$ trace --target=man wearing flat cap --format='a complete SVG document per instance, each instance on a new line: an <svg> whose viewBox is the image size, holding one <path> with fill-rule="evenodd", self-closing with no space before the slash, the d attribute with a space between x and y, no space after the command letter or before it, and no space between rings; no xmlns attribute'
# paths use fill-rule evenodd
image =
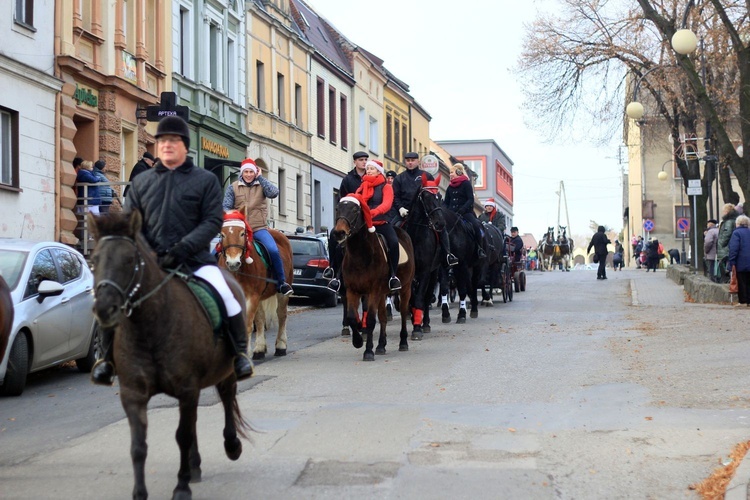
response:
<svg viewBox="0 0 750 500"><path fill-rule="evenodd" d="M712 281L716 281L715 263L717 252L717 245L719 233L718 221L714 219L707 220L707 226L704 237L704 257L705 265L704 274L708 274L708 276Z"/></svg>

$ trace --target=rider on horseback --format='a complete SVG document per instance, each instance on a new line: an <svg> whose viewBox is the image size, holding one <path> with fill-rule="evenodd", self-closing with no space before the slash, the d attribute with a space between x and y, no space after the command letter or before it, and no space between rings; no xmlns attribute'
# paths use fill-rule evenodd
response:
<svg viewBox="0 0 750 500"><path fill-rule="evenodd" d="M143 217L142 230L146 240L159 257L160 265L164 268L173 269L183 266L211 284L221 296L227 312L229 329L235 350L234 370L239 380L250 377L253 371L251 362L247 356L247 334L241 306L232 293L208 248L212 238L221 230L222 214L220 201L221 189L216 176L201 168L196 167L188 156L190 133L187 123L181 117L169 116L159 122L155 136L157 140L160 160L153 168L134 179L126 203L126 211L139 210ZM103 359L99 360L92 371L92 382L103 385L113 385L115 374L112 345L114 329L103 329L102 334Z"/></svg>
<svg viewBox="0 0 750 500"><path fill-rule="evenodd" d="M400 226L406 218L409 212L410 205L416 196L417 192L422 188L422 178L423 174L429 181L434 181L433 175L420 167L419 157L417 153L411 152L405 154L406 170L397 175L393 183L394 201L388 216L392 224ZM450 242L448 232L444 230L439 233L439 239L442 247L447 256L447 262L449 266L455 266L459 261L450 251ZM422 160L422 166L426 168L434 168L438 166L437 158L433 155L426 155Z"/></svg>
<svg viewBox="0 0 750 500"><path fill-rule="evenodd" d="M241 163L240 178L226 188L223 204L224 211L238 210L243 213L248 224L253 232L253 238L257 240L267 249L277 281L277 291L286 296L293 294L293 289L286 281L284 266L276 243L273 237L267 230L268 206L268 198L276 198L279 194L279 189L268 180L261 175L261 171L254 160L247 158Z"/></svg>
<svg viewBox="0 0 750 500"><path fill-rule="evenodd" d="M391 185L387 183L382 163L376 160L368 160L365 169L365 174L360 185L355 194L361 195L369 207L374 231L384 236L388 249L388 258L390 269L389 287L391 292L401 289L401 283L398 277L396 276L399 258L399 244L397 235L392 224L388 222L387 214L393 204L393 190Z"/></svg>
<svg viewBox="0 0 750 500"><path fill-rule="evenodd" d="M493 199L489 198L484 205L485 210L479 217L480 222L485 222L493 225L499 229L502 234L506 228L505 215L497 210L497 206Z"/></svg>
<svg viewBox="0 0 750 500"><path fill-rule="evenodd" d="M460 216L473 227L474 235L477 247L477 257L481 259L486 257L483 247L483 233L482 226L473 209L474 199L473 189L469 180L464 171L464 166L460 163L456 163L451 169L450 176L451 180L446 192L444 204L447 208Z"/></svg>

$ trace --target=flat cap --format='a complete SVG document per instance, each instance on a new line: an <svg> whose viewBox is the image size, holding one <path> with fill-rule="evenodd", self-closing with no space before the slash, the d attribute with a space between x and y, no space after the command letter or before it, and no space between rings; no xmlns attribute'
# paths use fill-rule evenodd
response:
<svg viewBox="0 0 750 500"><path fill-rule="evenodd" d="M415 152L409 152L404 155L405 160L406 159L419 159L419 155Z"/></svg>
<svg viewBox="0 0 750 500"><path fill-rule="evenodd" d="M356 160L360 158L369 158L369 154L363 151L358 151L353 154L353 159Z"/></svg>

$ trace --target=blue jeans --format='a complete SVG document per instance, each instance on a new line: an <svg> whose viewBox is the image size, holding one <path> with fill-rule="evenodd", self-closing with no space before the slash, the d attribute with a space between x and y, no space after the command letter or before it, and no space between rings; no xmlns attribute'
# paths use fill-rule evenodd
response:
<svg viewBox="0 0 750 500"><path fill-rule="evenodd" d="M253 237L261 243L268 251L273 269L275 272L277 281L279 285L283 284L286 280L284 267L279 252L277 245L273 237L267 229L261 229L253 232Z"/></svg>

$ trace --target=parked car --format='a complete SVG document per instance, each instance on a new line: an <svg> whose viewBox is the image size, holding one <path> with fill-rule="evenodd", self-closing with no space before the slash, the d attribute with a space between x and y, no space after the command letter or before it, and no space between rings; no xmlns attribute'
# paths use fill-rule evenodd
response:
<svg viewBox="0 0 750 500"><path fill-rule="evenodd" d="M93 316L93 276L82 254L67 245L54 242L34 242L18 239L0 238L0 273L9 285L14 306L14 320L6 353L0 363L0 395L16 396L22 394L29 373L73 360L81 372L90 372L97 358L99 346L99 332Z"/></svg>
<svg viewBox="0 0 750 500"><path fill-rule="evenodd" d="M322 273L329 265L325 242L320 238L313 236L287 235L293 250L293 258L294 276L293 283L294 295L310 297L321 302L326 307L335 307L337 303L337 294L331 290L327 288L328 280L322 277Z"/></svg>

